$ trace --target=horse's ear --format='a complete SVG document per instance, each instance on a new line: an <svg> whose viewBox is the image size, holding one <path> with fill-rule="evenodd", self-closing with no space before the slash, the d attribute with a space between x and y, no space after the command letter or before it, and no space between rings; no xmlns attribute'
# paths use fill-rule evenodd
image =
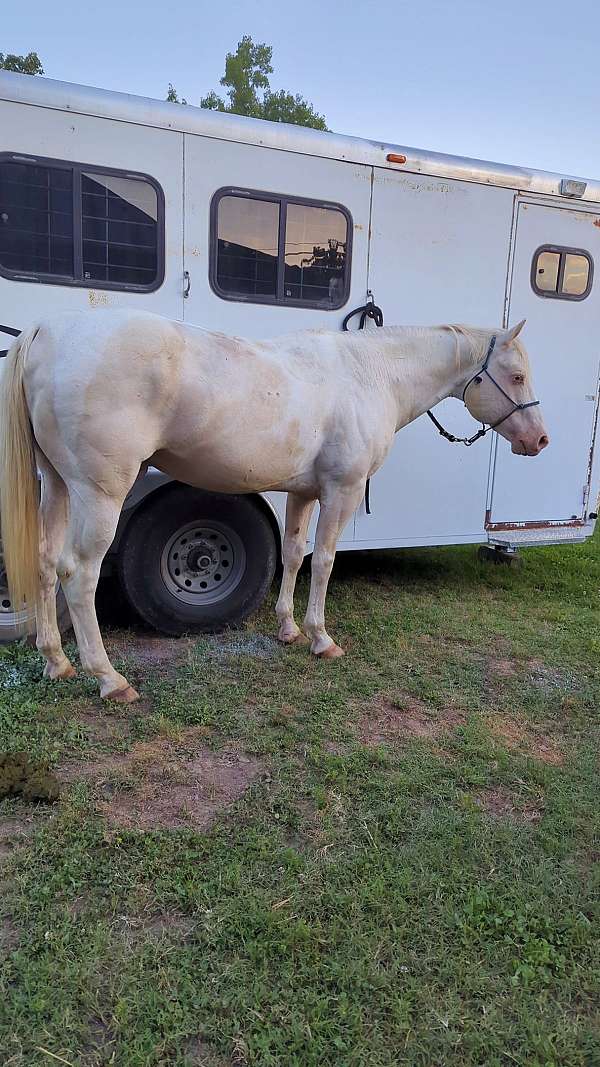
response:
<svg viewBox="0 0 600 1067"><path fill-rule="evenodd" d="M526 319L523 319L516 325L508 330L507 331L504 339L504 343L508 345L514 341L521 331L526 323Z"/></svg>

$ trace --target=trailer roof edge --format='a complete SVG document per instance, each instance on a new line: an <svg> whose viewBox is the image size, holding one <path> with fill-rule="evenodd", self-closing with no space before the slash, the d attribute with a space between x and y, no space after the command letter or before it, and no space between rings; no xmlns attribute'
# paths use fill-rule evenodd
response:
<svg viewBox="0 0 600 1067"><path fill-rule="evenodd" d="M584 184L584 195L577 195L576 201L600 203L600 181L579 178L569 175L457 156L286 124L249 118L118 92L53 80L45 77L16 74L2 70L0 74L0 99L79 114L122 121L184 133L210 137L409 173L420 173L439 178L450 178L570 199L564 191L572 183Z"/></svg>

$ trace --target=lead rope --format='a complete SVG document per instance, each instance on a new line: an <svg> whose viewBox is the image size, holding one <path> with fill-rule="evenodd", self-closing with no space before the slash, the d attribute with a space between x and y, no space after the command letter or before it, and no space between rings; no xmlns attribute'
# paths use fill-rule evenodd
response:
<svg viewBox="0 0 600 1067"><path fill-rule="evenodd" d="M342 330L346 332L350 332L348 326L349 322L355 315L360 314L358 330L365 329L367 318L371 318L377 327L383 327L383 312L374 302L374 297L371 291L367 289L367 301L364 305L357 308L347 314L344 319L342 325ZM365 510L367 515L371 515L370 498L370 478L367 478L365 486Z"/></svg>

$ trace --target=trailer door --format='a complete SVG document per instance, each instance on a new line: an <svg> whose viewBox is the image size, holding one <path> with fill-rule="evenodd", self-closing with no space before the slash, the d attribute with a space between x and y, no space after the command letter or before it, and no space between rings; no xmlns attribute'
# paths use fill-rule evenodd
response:
<svg viewBox="0 0 600 1067"><path fill-rule="evenodd" d="M372 205L369 283L376 303L382 307L386 325L403 324L469 323L481 326L502 323L514 198L511 190L375 168ZM369 514L362 504L356 515L356 547L478 542L483 541L491 446L487 439L471 450L443 441L426 415L399 431L387 460L371 481ZM471 435L478 426L458 401L450 399L436 407L436 415L457 436Z"/></svg>
<svg viewBox="0 0 600 1067"><path fill-rule="evenodd" d="M540 399L551 445L533 460L511 454L509 442L498 436L491 506L487 524L490 531L514 523L580 522L586 512L597 402L600 343L600 215L576 208L545 206L525 201L519 202L509 312L510 325L526 317L523 339L531 360L536 397Z"/></svg>

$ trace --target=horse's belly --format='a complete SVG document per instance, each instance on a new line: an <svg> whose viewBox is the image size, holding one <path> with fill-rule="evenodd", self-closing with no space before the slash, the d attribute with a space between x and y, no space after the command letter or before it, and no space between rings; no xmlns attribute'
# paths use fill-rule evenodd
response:
<svg viewBox="0 0 600 1067"><path fill-rule="evenodd" d="M224 447L207 446L196 448L192 447L184 456L162 451L153 456L150 462L177 480L209 491L239 493L264 491L268 489L285 489L302 485L307 487L312 486L314 459L303 450L298 449L278 454L275 444L271 443L262 450L243 449L234 442Z"/></svg>

